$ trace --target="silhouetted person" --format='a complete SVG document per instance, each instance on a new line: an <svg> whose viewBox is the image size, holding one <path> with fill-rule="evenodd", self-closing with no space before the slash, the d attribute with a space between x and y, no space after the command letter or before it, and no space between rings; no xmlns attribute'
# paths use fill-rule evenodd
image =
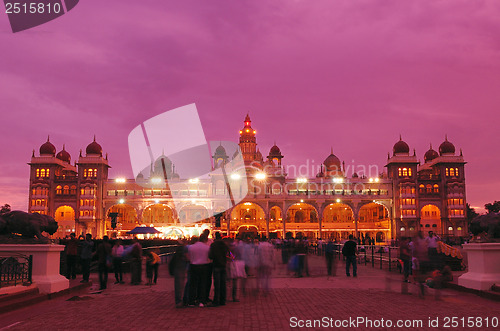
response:
<svg viewBox="0 0 500 331"><path fill-rule="evenodd" d="M130 254L131 258L131 264L130 262L131 272L131 284L134 285L138 285L141 283L142 267L142 247L139 242L137 238L133 238L133 247Z"/></svg>
<svg viewBox="0 0 500 331"><path fill-rule="evenodd" d="M174 286L175 300L176 308L182 308L187 302L183 302L183 292L185 285L186 281L186 271L188 263L186 257L186 253L185 246L181 241L181 244L177 247L173 256L169 264L169 272L171 276L174 276Z"/></svg>
<svg viewBox="0 0 500 331"><path fill-rule="evenodd" d="M85 239L82 244L81 255L81 257L80 255L81 261L83 278L81 282L87 282L89 281L90 271L90 265L93 253L92 253L94 245L94 243L92 240L92 235L87 233Z"/></svg>
<svg viewBox="0 0 500 331"><path fill-rule="evenodd" d="M227 257L229 253L229 249L226 243L221 238L220 232L215 232L215 240L210 246L209 254L209 258L213 261L213 273L214 291L214 295L213 304L216 306L221 305L225 305L226 301L226 278L227 273L226 269L227 263Z"/></svg>
<svg viewBox="0 0 500 331"><path fill-rule="evenodd" d="M204 307L208 302L207 289L207 279L209 277L209 258L208 256L210 248L207 244L208 239L206 235L202 234L199 241L188 247L188 253L190 262L189 269L189 305L194 306L197 302L200 307Z"/></svg>
<svg viewBox="0 0 500 331"><path fill-rule="evenodd" d="M109 243L109 236L104 236L101 244L97 247L96 253L98 260L98 267L100 286L100 290L103 290L107 288L108 272L108 262L111 263L111 251L112 249Z"/></svg>
<svg viewBox="0 0 500 331"><path fill-rule="evenodd" d="M122 245L121 240L116 240L114 245L112 249L112 255L113 267L116 281L115 284L119 284L117 283L123 284L123 275L122 266L124 249Z"/></svg>
<svg viewBox="0 0 500 331"><path fill-rule="evenodd" d="M76 277L76 266L78 254L78 243L79 243L74 232L70 234L70 239L67 243L66 248L66 265L67 263L66 278L69 279L75 279Z"/></svg>
<svg viewBox="0 0 500 331"><path fill-rule="evenodd" d="M330 240L329 239L324 249L325 253L325 258L327 266L327 272L328 276L336 276L336 260L334 259L335 247L334 243Z"/></svg>
<svg viewBox="0 0 500 331"><path fill-rule="evenodd" d="M353 277L357 277L357 266L356 259L357 249L357 245L352 234L350 235L349 236L349 240L345 242L342 250L342 254L345 256L346 260L346 274L349 278L350 276L350 267L351 263L353 267Z"/></svg>

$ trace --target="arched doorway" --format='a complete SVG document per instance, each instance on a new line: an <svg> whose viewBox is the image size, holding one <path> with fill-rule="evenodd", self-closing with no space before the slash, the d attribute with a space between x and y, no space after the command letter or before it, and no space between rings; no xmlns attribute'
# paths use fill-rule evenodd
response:
<svg viewBox="0 0 500 331"><path fill-rule="evenodd" d="M182 223L192 223L199 222L208 218L209 218L209 214L207 208L201 205L190 204L185 206L180 209L179 214L179 221Z"/></svg>
<svg viewBox="0 0 500 331"><path fill-rule="evenodd" d="M349 205L341 203L331 203L325 207L323 211L322 226L322 230L323 232L322 237L325 239L330 239L340 241L343 239L347 239L349 234L354 234L355 230L354 217L354 213L352 209Z"/></svg>
<svg viewBox="0 0 500 331"><path fill-rule="evenodd" d="M421 218L420 225L421 229L426 235L428 231L432 231L436 233L441 235L441 213L438 207L434 205L429 204L422 207L421 212Z"/></svg>
<svg viewBox="0 0 500 331"><path fill-rule="evenodd" d="M277 206L273 206L270 210L269 215L269 224L270 238L277 238L281 236L283 227L283 217L281 208Z"/></svg>
<svg viewBox="0 0 500 331"><path fill-rule="evenodd" d="M361 242L367 243L375 239L375 242L381 243L390 240L391 225L391 221L389 216L389 212L385 206L378 203L372 202L362 206L359 211L358 231Z"/></svg>
<svg viewBox="0 0 500 331"><path fill-rule="evenodd" d="M142 222L148 226L163 226L175 223L174 222L174 217L172 209L168 205L164 204L154 204L145 208L142 214Z"/></svg>
<svg viewBox="0 0 500 331"><path fill-rule="evenodd" d="M70 235L70 233L75 232L75 212L73 208L66 205L64 205L57 208L55 212L55 220L58 224L58 231L52 236L55 238L64 238Z"/></svg>
<svg viewBox="0 0 500 331"><path fill-rule="evenodd" d="M302 202L296 203L290 206L287 211L286 217L287 227L286 225L287 230L293 232L295 237L300 231L302 236L311 239L317 238L319 235L319 222L318 213L316 209L313 205L307 203Z"/></svg>
<svg viewBox="0 0 500 331"><path fill-rule="evenodd" d="M246 203L241 203L234 207L231 213L231 218L230 229L231 233L237 233L239 227L245 225L257 227L258 232L265 234L266 230L266 226L265 213L262 207L254 203L248 202L244 202Z"/></svg>
<svg viewBox="0 0 500 331"><path fill-rule="evenodd" d="M119 232L124 231L122 232L130 231L138 225L137 213L135 208L130 205L126 204L118 204L110 207L106 215L106 228L110 230L107 231L114 231L111 227L111 220L109 216L110 213L117 213L117 222L115 230Z"/></svg>

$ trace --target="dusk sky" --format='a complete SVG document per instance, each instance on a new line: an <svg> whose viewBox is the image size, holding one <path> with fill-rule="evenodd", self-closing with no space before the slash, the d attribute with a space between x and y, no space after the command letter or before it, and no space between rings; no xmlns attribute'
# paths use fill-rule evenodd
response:
<svg viewBox="0 0 500 331"><path fill-rule="evenodd" d="M29 158L49 136L59 152L64 143L74 162L95 136L109 157L112 177L123 176L132 177L127 142L128 133L143 121L170 109L196 102L207 140L237 140L246 113L250 114L260 150L266 156L275 140L284 155L284 165L320 163L329 155L331 146L339 158L349 164L378 165L382 172L389 151L401 135L421 161L431 142L436 151L446 136L463 153L466 164L467 201L474 207L482 208L485 203L499 200L500 176L498 172L500 162L498 125L500 102L500 1L493 1L307 0L209 0L191 1L143 0L139 1L85 0L64 16L33 29L12 33L6 13L0 13L0 104L2 124L0 151L0 204L9 203L15 209L28 210Z"/></svg>

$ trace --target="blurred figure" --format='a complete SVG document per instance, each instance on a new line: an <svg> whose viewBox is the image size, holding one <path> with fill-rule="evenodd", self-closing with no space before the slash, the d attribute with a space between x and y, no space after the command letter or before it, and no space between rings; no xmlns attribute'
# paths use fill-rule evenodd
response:
<svg viewBox="0 0 500 331"><path fill-rule="evenodd" d="M208 298L208 302L212 302L209 298L212 284L213 264L209 259L208 269L207 270L206 284L205 288L206 292L205 297ZM210 247L213 242L213 241L210 237L210 231L209 229L205 229L202 233L202 235L206 236L207 239L206 244Z"/></svg>
<svg viewBox="0 0 500 331"><path fill-rule="evenodd" d="M350 265L352 264L353 273L353 277L357 277L357 269L356 256L358 252L357 251L357 245L355 241L354 242L354 237L351 233L351 235L349 235L349 240L345 242L342 250L342 254L345 256L346 260L346 276L350 278Z"/></svg>
<svg viewBox="0 0 500 331"><path fill-rule="evenodd" d="M121 240L117 239L119 240L116 240L111 252L112 258L113 266L115 277L115 284L123 284L123 275L122 266L124 250Z"/></svg>
<svg viewBox="0 0 500 331"><path fill-rule="evenodd" d="M269 292L270 288L270 278L272 271L274 267L274 246L267 241L264 240L259 243L257 250L257 253L259 265L258 275L259 279L259 286L263 291L264 295L267 296Z"/></svg>
<svg viewBox="0 0 500 331"><path fill-rule="evenodd" d="M190 262L189 269L189 306L199 305L199 307L204 307L208 302L207 289L206 291L207 283L207 279L211 276L208 274L209 270L209 258L208 256L210 248L207 244L208 239L205 233L200 236L199 241L194 244L189 246L188 253Z"/></svg>
<svg viewBox="0 0 500 331"><path fill-rule="evenodd" d="M81 259L82 272L83 278L81 282L84 283L89 281L90 271L90 263L92 258L93 252L94 243L92 240L92 235L90 234L86 234L85 239L82 244L81 255L80 257Z"/></svg>
<svg viewBox="0 0 500 331"><path fill-rule="evenodd" d="M103 290L107 288L108 272L108 261L111 265L111 251L112 249L109 243L109 236L104 236L102 241L97 248L96 253L98 260L98 267L100 286L100 290Z"/></svg>
<svg viewBox="0 0 500 331"><path fill-rule="evenodd" d="M139 242L137 238L134 238L133 241L132 248L130 253L131 259L130 265L131 271L131 284L134 285L139 285L142 281L142 247Z"/></svg>
<svg viewBox="0 0 500 331"><path fill-rule="evenodd" d="M245 263L242 258L241 247L240 243L238 239L235 239L230 245L230 257L231 257L228 261L229 265L228 267L229 273L228 277L232 280L232 298L233 302L239 302L237 293L239 285L239 280L246 278Z"/></svg>
<svg viewBox="0 0 500 331"><path fill-rule="evenodd" d="M76 277L76 265L78 254L78 241L76 237L75 233L71 233L70 238L66 246L66 261L67 265L66 276L67 279L75 279Z"/></svg>
<svg viewBox="0 0 500 331"><path fill-rule="evenodd" d="M227 272L226 268L227 264L227 258L230 252L228 247L226 243L222 240L220 232L215 232L215 240L210 246L209 254L209 258L213 261L213 271L214 293L213 306L225 305L226 301L226 284Z"/></svg>
<svg viewBox="0 0 500 331"><path fill-rule="evenodd" d="M336 276L336 259L334 259L335 247L334 243L329 239L324 250L325 252L325 256L327 267L327 272L328 276Z"/></svg>
<svg viewBox="0 0 500 331"><path fill-rule="evenodd" d="M295 251L295 255L297 255L298 262L297 277L303 277L303 274L306 269L306 258L308 250L307 244L305 240L297 239L296 242ZM307 275L308 276L309 276L307 271Z"/></svg>
<svg viewBox="0 0 500 331"><path fill-rule="evenodd" d="M187 305L187 300L183 301L183 292L185 285L187 263L186 254L186 248L183 241L179 241L180 245L176 249L174 254L169 264L169 271L170 275L174 276L174 286L175 300L176 308L181 308L185 305Z"/></svg>
<svg viewBox="0 0 500 331"><path fill-rule="evenodd" d="M429 270L428 247L422 231L418 231L417 235L412 242L413 243L412 248L413 248L412 255L412 266L413 274L415 281L418 285L420 290L419 294L422 298L424 295L424 288L423 284L425 281L425 273Z"/></svg>
<svg viewBox="0 0 500 331"><path fill-rule="evenodd" d="M404 282L409 282L408 278L410 273L411 261L411 253L409 243L410 241L408 237L406 237L401 240L399 248L399 257L403 263L403 268Z"/></svg>

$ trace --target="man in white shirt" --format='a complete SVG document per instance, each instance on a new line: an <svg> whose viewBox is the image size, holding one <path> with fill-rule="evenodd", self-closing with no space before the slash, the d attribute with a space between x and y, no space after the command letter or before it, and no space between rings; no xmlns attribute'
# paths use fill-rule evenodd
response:
<svg viewBox="0 0 500 331"><path fill-rule="evenodd" d="M208 303L207 283L206 279L210 277L209 272L209 264L210 266L209 253L210 247L207 243L208 237L204 234L202 234L199 241L188 247L188 254L190 262L189 270L190 276L189 301L189 305L193 306L198 303L200 307L204 307Z"/></svg>
<svg viewBox="0 0 500 331"><path fill-rule="evenodd" d="M434 268L438 267L437 263L438 255L437 251L438 241L440 241L440 237L436 235L434 235L433 231L429 231L428 233L428 237L426 239L427 246L428 248L428 253L429 259L433 268Z"/></svg>

